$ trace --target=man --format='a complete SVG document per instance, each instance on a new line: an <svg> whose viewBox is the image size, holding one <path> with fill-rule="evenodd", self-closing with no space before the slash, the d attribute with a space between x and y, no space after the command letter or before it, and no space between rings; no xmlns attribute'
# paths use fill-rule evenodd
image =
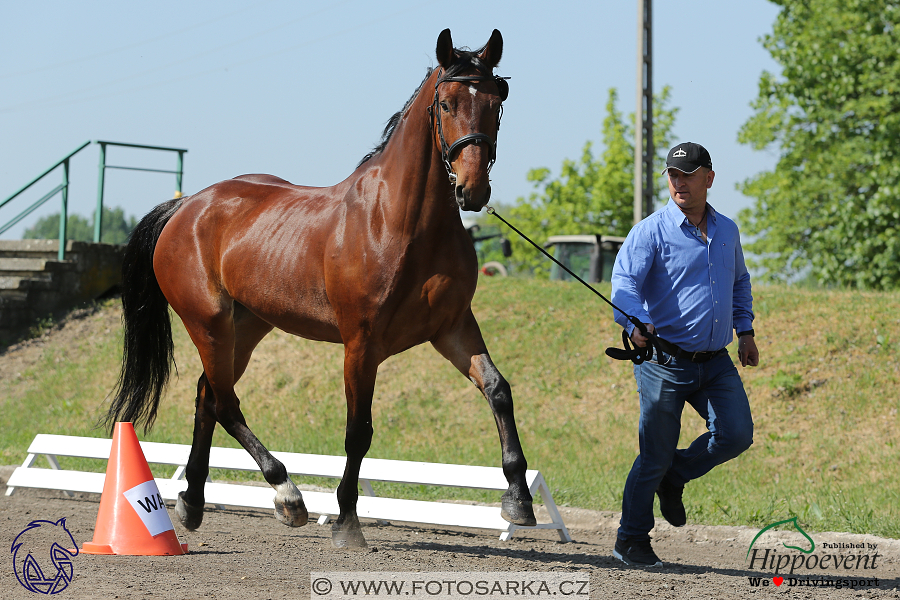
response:
<svg viewBox="0 0 900 600"><path fill-rule="evenodd" d="M706 202L715 177L709 152L697 143L682 143L668 151L666 171L671 199L666 206L637 224L628 235L617 256L612 275L612 301L625 312L636 317L664 341L657 343L653 359L634 366L640 404L639 453L627 478L614 556L627 564L637 566L663 566L651 547L649 534L654 525L653 506L654 494L659 496L661 513L674 527L686 524L682 493L685 485L718 465L739 455L752 444L753 425L748 400L741 379L725 347L733 340L732 327L738 333L738 357L742 366L758 366L759 356L754 339L751 287L741 248L738 227ZM685 449L677 449L683 407L687 402L706 420L708 430ZM616 310L615 317L637 347L645 347L651 340Z"/></svg>

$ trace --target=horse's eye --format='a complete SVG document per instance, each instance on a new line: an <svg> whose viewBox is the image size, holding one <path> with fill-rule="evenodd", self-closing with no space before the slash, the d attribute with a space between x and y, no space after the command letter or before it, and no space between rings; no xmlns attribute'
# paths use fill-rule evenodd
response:
<svg viewBox="0 0 900 600"><path fill-rule="evenodd" d="M441 107L444 112L449 112L449 108L446 102L441 101L440 104Z"/></svg>

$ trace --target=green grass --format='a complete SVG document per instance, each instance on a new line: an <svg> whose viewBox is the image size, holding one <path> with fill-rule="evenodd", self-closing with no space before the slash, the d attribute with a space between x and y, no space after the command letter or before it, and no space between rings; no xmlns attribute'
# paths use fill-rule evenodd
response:
<svg viewBox="0 0 900 600"><path fill-rule="evenodd" d="M760 368L739 368L751 400L755 423L755 443L747 452L685 488L690 523L761 526L797 515L806 531L844 531L900 538L900 478L898 474L898 413L900 401L900 294L756 287L755 296L757 341L762 355ZM620 343L609 307L575 284L524 280L482 278L473 306L494 361L512 385L520 434L530 467L542 471L558 504L618 512L625 478L637 452L637 401L631 363L612 361L603 354L606 346ZM369 457L467 464L500 465L499 439L488 406L477 390L427 344L392 358L380 366L373 411L375 435ZM343 455L344 408L341 346L310 342L276 332L263 341L238 389L247 422L271 450ZM94 426L118 372L120 335L111 306L96 316L97 330L64 346L49 336L41 359L18 376L0 382L0 464L20 463L33 436L38 432L102 436ZM174 329L179 377L172 381L153 432L141 439L190 444L195 383L201 371L196 352L176 318ZM416 486L376 485L376 492L414 498L452 498L499 501L499 494ZM682 445L704 431L704 423L688 407L683 420ZM102 470L102 463L70 460L63 467ZM219 429L214 444L234 447L237 443ZM245 476L224 470L212 477Z"/></svg>

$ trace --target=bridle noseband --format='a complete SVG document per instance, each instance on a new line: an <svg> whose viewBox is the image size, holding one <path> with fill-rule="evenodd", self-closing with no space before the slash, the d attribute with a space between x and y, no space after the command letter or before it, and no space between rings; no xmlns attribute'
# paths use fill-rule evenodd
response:
<svg viewBox="0 0 900 600"><path fill-rule="evenodd" d="M499 130L503 110L502 103L508 96L508 84L506 80L510 78L490 75L462 76L442 76L443 68L439 73L435 86L434 103L427 109L432 121L432 131L436 119L441 149L442 161L446 169L451 183L456 184L457 176L453 171L450 160L454 152L461 147L470 143L477 144L486 143L490 151L487 172L489 173L496 159L496 141L483 133L473 133L462 136L451 144L448 145L443 134L439 103L438 88L441 83L451 82L469 83L494 80L500 90L501 104L497 119L497 130Z"/></svg>

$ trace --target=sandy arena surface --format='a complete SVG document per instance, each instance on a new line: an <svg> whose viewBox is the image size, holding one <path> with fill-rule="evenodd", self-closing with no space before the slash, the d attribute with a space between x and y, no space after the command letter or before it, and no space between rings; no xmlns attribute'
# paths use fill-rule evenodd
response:
<svg viewBox="0 0 900 600"><path fill-rule="evenodd" d="M653 533L655 550L666 564L662 569L629 569L611 556L618 515L570 508L561 509L574 541L562 544L555 531L520 531L508 542L499 541L497 533L483 530L439 529L414 525L363 523L369 549L361 553L332 549L329 526L319 526L312 515L308 526L292 529L277 522L271 512L237 509L216 510L209 507L202 527L193 533L176 524L179 540L188 544L188 555L168 557L102 556L80 554L72 559L74 576L68 587L54 596L61 599L101 598L106 599L159 598L176 599L221 598L225 599L310 598L310 572L349 571L440 572L535 572L564 571L590 575L591 598L735 599L787 594L795 598L900 598L900 541L844 533L813 533L817 554L878 554L874 568L845 571L797 570L794 579L878 579L878 586L855 589L790 587L790 575L777 587L772 569L750 568L746 554L758 530L744 527L688 526L676 529L659 520ZM0 539L7 550L0 571L0 599L39 598L16 580L11 543L32 520L65 520L78 546L92 539L100 495L78 494L72 499L54 491L21 489L6 497L6 485L0 485ZM765 533L769 549L798 554L781 546L790 534ZM866 550L825 549L825 543L841 549L848 544L866 544ZM5 482L12 468L0 467L0 481ZM749 579L756 576L770 585L752 586Z"/></svg>

